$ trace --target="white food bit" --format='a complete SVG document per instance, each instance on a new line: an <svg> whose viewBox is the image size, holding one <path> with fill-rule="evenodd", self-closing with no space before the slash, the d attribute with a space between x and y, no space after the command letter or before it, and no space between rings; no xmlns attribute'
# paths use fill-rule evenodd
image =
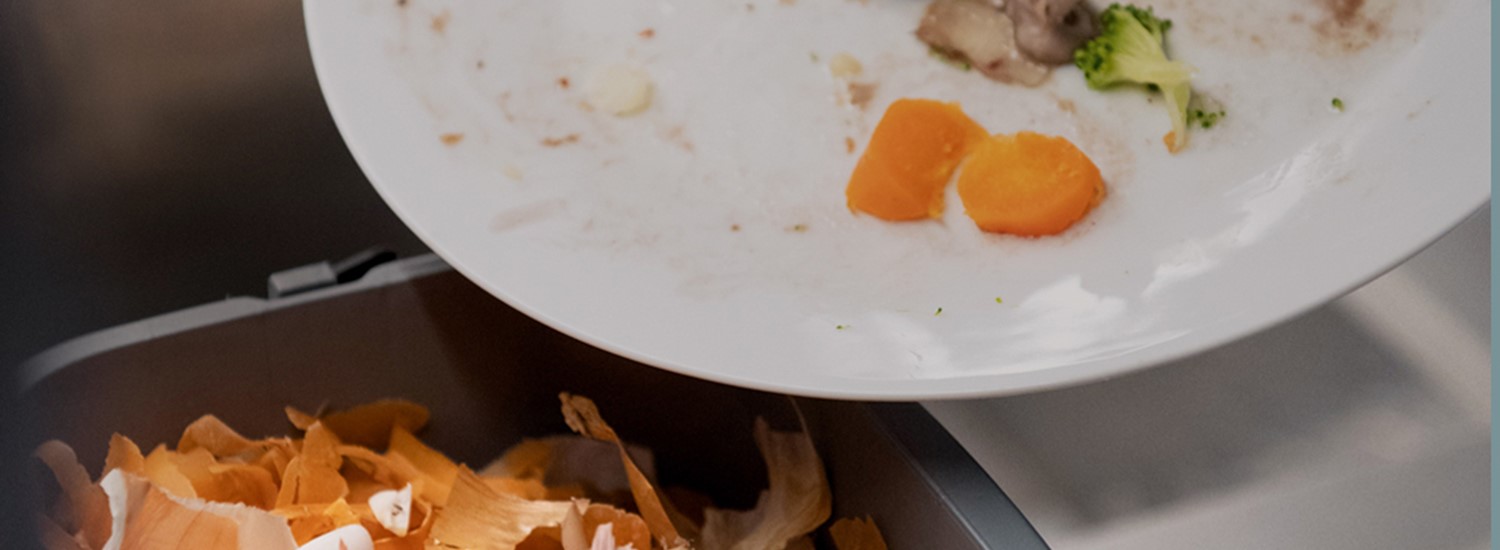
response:
<svg viewBox="0 0 1500 550"><path fill-rule="evenodd" d="M131 515L135 514L143 504L147 491L155 490L145 478L129 475L119 469L113 469L100 480L99 484L107 498L112 520L111 533L104 546L104 550L121 550L125 536L125 529Z"/></svg>
<svg viewBox="0 0 1500 550"><path fill-rule="evenodd" d="M604 523L597 527L592 540L589 550L617 550L612 530L612 523Z"/></svg>
<svg viewBox="0 0 1500 550"><path fill-rule="evenodd" d="M299 547L298 550L373 550L374 546L372 538L366 529L357 523L336 529L318 537Z"/></svg>
<svg viewBox="0 0 1500 550"><path fill-rule="evenodd" d="M407 534L411 519L412 497L412 486L408 484L399 490L385 490L377 492L369 497L368 503L375 518L381 525L399 537Z"/></svg>
<svg viewBox="0 0 1500 550"><path fill-rule="evenodd" d="M633 67L616 65L603 68L595 73L589 84L587 91L589 102L594 107L619 116L629 116L645 110L652 102L653 85L648 75L643 71Z"/></svg>
<svg viewBox="0 0 1500 550"><path fill-rule="evenodd" d="M863 68L861 63L854 57L846 53L839 53L829 61L828 66L831 74L836 78L850 78L859 76L862 72Z"/></svg>
<svg viewBox="0 0 1500 550"><path fill-rule="evenodd" d="M506 164L502 170L504 175L511 180L517 181L522 180L523 174L519 167L512 164Z"/></svg>

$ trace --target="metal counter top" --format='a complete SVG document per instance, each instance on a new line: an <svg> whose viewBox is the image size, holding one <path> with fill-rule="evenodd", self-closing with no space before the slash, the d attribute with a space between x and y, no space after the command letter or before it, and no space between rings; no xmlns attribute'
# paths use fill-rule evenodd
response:
<svg viewBox="0 0 1500 550"><path fill-rule="evenodd" d="M1490 216L1486 209L1412 260L1343 298L1273 329L1199 356L1097 384L1011 398L925 404L1009 494L1053 548L1118 550L1315 548L1325 550L1490 548Z"/></svg>

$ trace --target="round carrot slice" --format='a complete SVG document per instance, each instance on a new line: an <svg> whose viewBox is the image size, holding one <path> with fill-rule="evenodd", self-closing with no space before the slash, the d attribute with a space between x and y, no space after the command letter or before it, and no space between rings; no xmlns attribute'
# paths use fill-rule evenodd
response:
<svg viewBox="0 0 1500 550"><path fill-rule="evenodd" d="M1099 170L1086 155L1066 139L1021 131L1014 135L996 135L977 145L965 164L956 188L968 214L983 231L1029 236L1055 235L1072 226L1103 198L1105 189Z"/></svg>
<svg viewBox="0 0 1500 550"><path fill-rule="evenodd" d="M924 99L900 99L890 105L877 126L848 183L846 195L850 209L867 213L886 220L912 220L939 216L943 209L944 189L956 167L974 146L989 135L982 127L966 116L957 104Z"/></svg>

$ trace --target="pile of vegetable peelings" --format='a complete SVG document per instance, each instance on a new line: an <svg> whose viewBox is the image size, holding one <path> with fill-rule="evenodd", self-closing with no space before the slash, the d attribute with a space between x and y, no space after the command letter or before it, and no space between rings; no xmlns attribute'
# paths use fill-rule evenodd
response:
<svg viewBox="0 0 1500 550"><path fill-rule="evenodd" d="M497 550L728 550L813 549L812 537L831 517L831 494L821 462L807 433L774 431L758 419L753 434L767 467L769 484L751 511L723 510L704 504L679 508L655 488L649 450L624 444L589 399L564 393L560 396L565 423L580 435L525 440L479 471L455 462L415 437L428 421L428 409L405 400L383 400L316 417L289 407L285 415L302 436L248 440L210 414L187 426L174 450L161 444L146 454L126 436L113 435L101 477L94 482L68 445L54 440L40 445L35 454L53 473L60 491L46 514L37 518L41 537L48 550L221 549L269 550L456 549ZM874 523L865 519L840 519L825 528L838 550L883 550L887 547Z"/></svg>
<svg viewBox="0 0 1500 550"><path fill-rule="evenodd" d="M1036 237L1059 234L1074 225L1103 200L1107 190L1099 169L1085 153L1065 138L1028 132L992 135L964 113L959 105L930 99L901 99L889 105L845 187L849 209L890 221L920 220L941 217L945 187L962 164L956 190L968 215L982 231ZM1034 86L1043 81L1053 65L1070 61L1080 69L1089 86L1097 91L1132 85L1162 96L1173 126L1162 140L1173 154L1186 146L1189 127L1211 128L1225 112L1190 105L1192 66L1167 58L1164 41L1172 23L1145 9L1114 3L1095 17L1080 0L1007 0L1002 9L985 0L933 0L916 34L938 54L1000 82Z"/></svg>

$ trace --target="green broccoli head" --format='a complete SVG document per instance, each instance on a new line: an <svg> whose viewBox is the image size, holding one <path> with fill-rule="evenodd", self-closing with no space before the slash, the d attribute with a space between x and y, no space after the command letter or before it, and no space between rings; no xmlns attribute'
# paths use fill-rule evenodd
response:
<svg viewBox="0 0 1500 550"><path fill-rule="evenodd" d="M1111 19L1126 17L1132 17L1155 37L1158 43L1164 43L1166 33L1172 26L1171 20L1156 17L1150 7L1144 9L1129 5L1122 6L1116 3L1113 7L1119 7L1112 15L1106 15Z"/></svg>
<svg viewBox="0 0 1500 550"><path fill-rule="evenodd" d="M1161 92L1171 113L1173 129L1168 145L1174 151L1185 145L1187 129L1187 107L1191 92L1192 66L1168 59L1164 49L1165 36L1171 25L1170 20L1157 18L1149 8L1114 4L1099 14L1101 33L1074 52L1074 62L1084 73L1088 85L1095 89L1104 89L1127 83L1140 84Z"/></svg>
<svg viewBox="0 0 1500 550"><path fill-rule="evenodd" d="M1192 68L1185 64L1168 59L1163 46L1166 32L1171 26L1170 20L1157 18L1150 9L1114 4L1099 14L1101 33L1074 52L1075 64L1084 71L1088 83L1092 88L1103 89L1122 83L1136 83L1165 88L1191 79Z"/></svg>

